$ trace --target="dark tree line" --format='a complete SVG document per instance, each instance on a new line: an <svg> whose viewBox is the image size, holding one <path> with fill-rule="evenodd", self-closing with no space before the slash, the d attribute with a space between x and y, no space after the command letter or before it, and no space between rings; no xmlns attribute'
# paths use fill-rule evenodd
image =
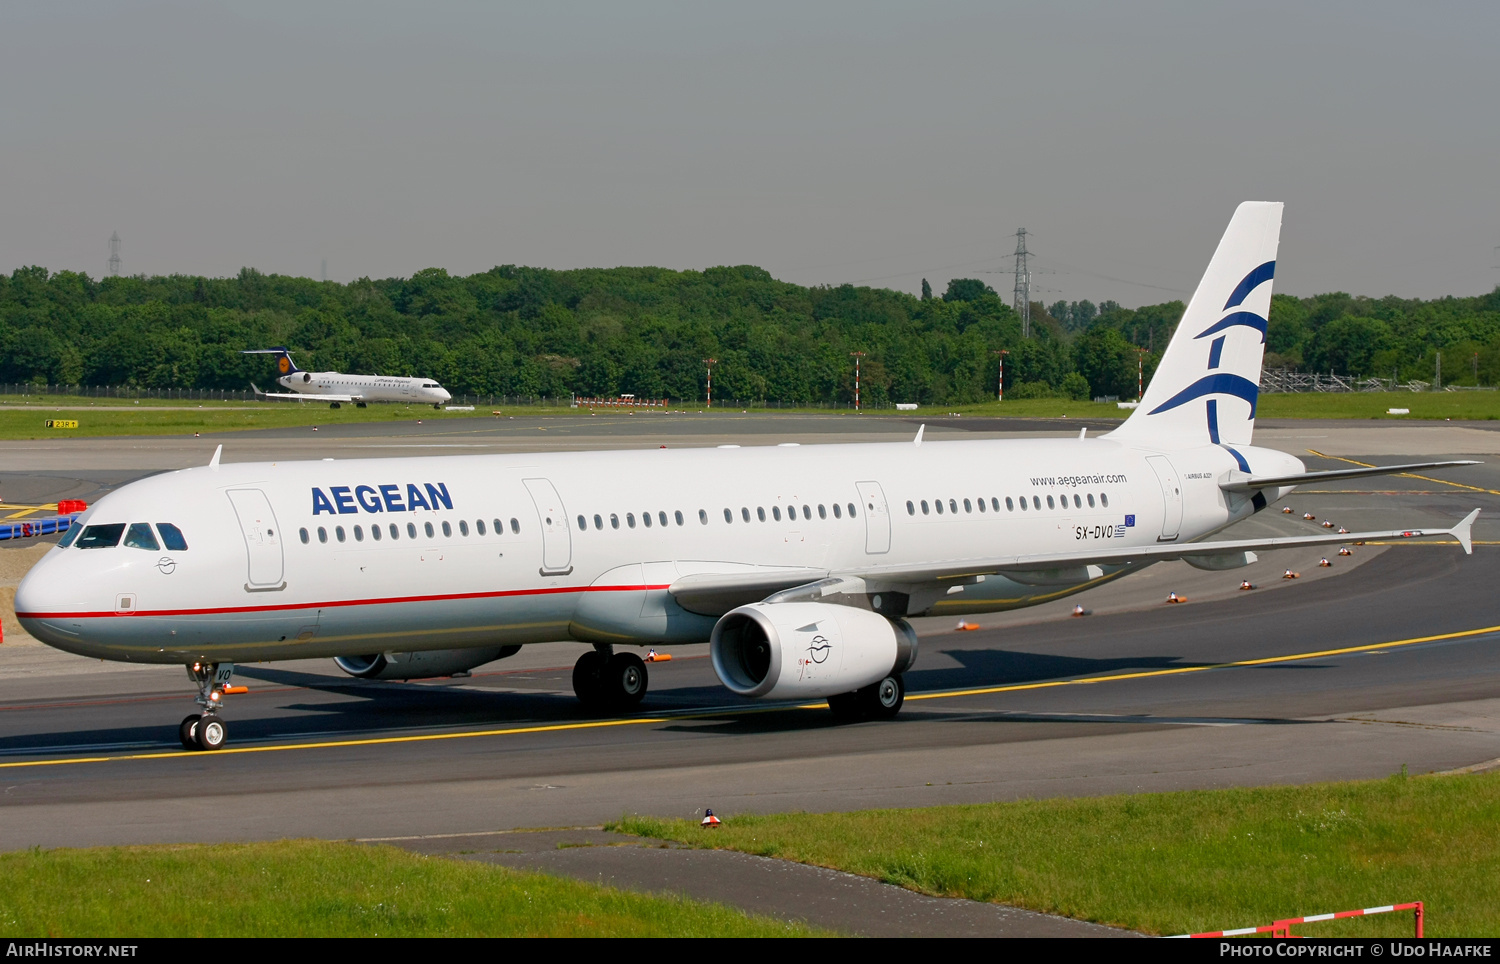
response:
<svg viewBox="0 0 1500 964"><path fill-rule="evenodd" d="M1005 349L1008 394L1135 397L1137 347L1152 349L1144 358L1147 377L1184 307L1179 301L1130 311L1112 303L1059 305L1033 305L1032 337L1023 341L1017 316L986 284L956 278L942 297L917 298L897 291L854 286L804 287L777 281L761 268L743 266L681 272L654 268L554 270L504 266L464 278L431 268L403 278L336 283L243 270L231 279L184 276L91 278L32 266L0 277L0 382L238 389L271 381L267 357L240 355L241 349L287 344L302 368L433 376L456 393L533 396L633 394L691 400L704 397L704 358L713 357L716 397L801 403L853 400L853 351L862 351L861 390L868 402L967 403L994 397L999 351ZM1485 297L1424 302L1328 295L1308 299L1276 298L1271 319L1270 361L1352 373L1388 374L1388 362L1417 378L1434 350L1481 352L1481 378L1500 378L1500 292Z"/></svg>

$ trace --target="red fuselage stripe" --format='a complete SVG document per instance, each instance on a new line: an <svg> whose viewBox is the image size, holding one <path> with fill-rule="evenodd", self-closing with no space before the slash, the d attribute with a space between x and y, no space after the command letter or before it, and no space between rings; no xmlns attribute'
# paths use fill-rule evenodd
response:
<svg viewBox="0 0 1500 964"><path fill-rule="evenodd" d="M655 585L582 586L451 594L442 594L317 602L247 607L230 607L122 612L107 611L97 612L18 612L16 617L29 619L102 618L142 616L161 617L279 612L312 609L492 598L589 592L620 592L662 590L669 588L667 584Z"/></svg>

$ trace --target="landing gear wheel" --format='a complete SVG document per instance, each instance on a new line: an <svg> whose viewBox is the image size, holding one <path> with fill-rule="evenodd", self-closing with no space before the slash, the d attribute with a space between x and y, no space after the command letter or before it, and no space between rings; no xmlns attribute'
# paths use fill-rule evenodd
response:
<svg viewBox="0 0 1500 964"><path fill-rule="evenodd" d="M198 747L206 751L213 751L222 748L227 740L227 727L216 715L204 714L200 719L196 728L196 736Z"/></svg>
<svg viewBox="0 0 1500 964"><path fill-rule="evenodd" d="M620 710L632 709L642 701L648 689L648 678L646 666L640 658L630 653L616 653L609 660L602 677L603 689L609 704Z"/></svg>
<svg viewBox="0 0 1500 964"><path fill-rule="evenodd" d="M337 409L341 408L341 403L337 402L332 402L329 407L332 409Z"/></svg>
<svg viewBox="0 0 1500 964"><path fill-rule="evenodd" d="M572 681L575 694L579 700L588 709L597 709L602 702L603 687L601 678L606 665L606 658L595 650L589 650L582 655L575 664L572 675Z"/></svg>
<svg viewBox="0 0 1500 964"><path fill-rule="evenodd" d="M200 719L200 715L194 714L183 719L179 726L179 738L184 750L195 751L199 749L197 741L197 726Z"/></svg>
<svg viewBox="0 0 1500 964"><path fill-rule="evenodd" d="M367 403L363 402L357 402L355 407L362 409L367 407Z"/></svg>
<svg viewBox="0 0 1500 964"><path fill-rule="evenodd" d="M861 716L857 693L846 693L829 696L827 702L830 710L836 719L840 721L857 721Z"/></svg>
<svg viewBox="0 0 1500 964"><path fill-rule="evenodd" d="M862 705L863 715L872 720L891 720L898 714L904 703L904 680L900 674L887 677L870 686L860 689L856 694Z"/></svg>

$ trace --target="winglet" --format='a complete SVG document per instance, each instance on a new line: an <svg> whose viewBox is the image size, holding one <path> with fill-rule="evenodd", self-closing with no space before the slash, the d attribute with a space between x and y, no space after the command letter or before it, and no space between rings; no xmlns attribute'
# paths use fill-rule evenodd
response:
<svg viewBox="0 0 1500 964"><path fill-rule="evenodd" d="M1460 522L1449 532L1457 538L1466 554L1472 554L1472 544L1471 527L1480 511L1477 507Z"/></svg>
<svg viewBox="0 0 1500 964"><path fill-rule="evenodd" d="M924 431L925 431L925 423L920 426L914 440L914 446L920 447L922 443Z"/></svg>
<svg viewBox="0 0 1500 964"><path fill-rule="evenodd" d="M223 446L219 443L208 465L208 467L216 469L219 467Z"/></svg>

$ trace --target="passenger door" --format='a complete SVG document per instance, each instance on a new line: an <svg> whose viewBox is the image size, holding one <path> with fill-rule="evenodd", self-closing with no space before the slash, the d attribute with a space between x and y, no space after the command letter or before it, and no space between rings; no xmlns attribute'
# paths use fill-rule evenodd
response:
<svg viewBox="0 0 1500 964"><path fill-rule="evenodd" d="M273 591L285 588L283 555L278 524L270 504L263 491L258 489L233 489L226 492L235 511L246 546L248 561L248 578L245 587L247 591Z"/></svg>
<svg viewBox="0 0 1500 964"><path fill-rule="evenodd" d="M1146 459L1158 478L1162 491L1164 503L1164 512L1161 535L1157 539L1163 542L1175 540L1178 536L1183 512L1183 501L1179 476L1168 459L1163 456L1150 456Z"/></svg>
<svg viewBox="0 0 1500 964"><path fill-rule="evenodd" d="M564 575L571 572L571 537L564 505L552 483L545 479L525 479L523 482L531 497L537 510L543 538L543 559L541 570L542 575Z"/></svg>
<svg viewBox="0 0 1500 964"><path fill-rule="evenodd" d="M867 554L881 554L889 551L891 542L891 524L883 489L876 481L856 482L865 519L867 539L866 550Z"/></svg>

